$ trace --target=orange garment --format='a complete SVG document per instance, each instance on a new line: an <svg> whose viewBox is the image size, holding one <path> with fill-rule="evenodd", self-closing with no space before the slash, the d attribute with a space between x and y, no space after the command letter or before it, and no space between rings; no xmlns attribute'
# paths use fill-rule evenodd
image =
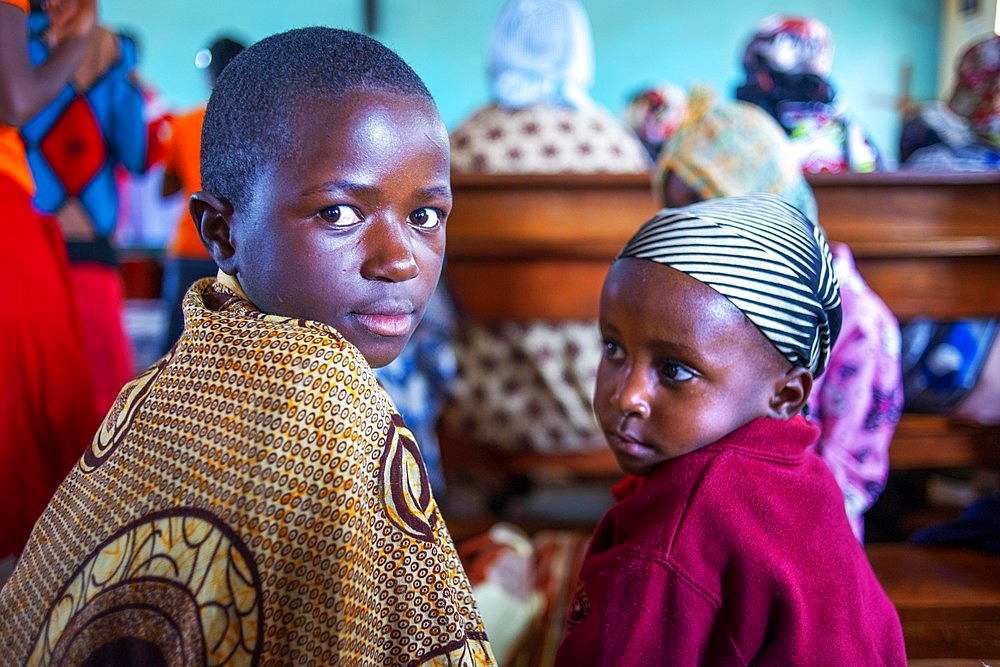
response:
<svg viewBox="0 0 1000 667"><path fill-rule="evenodd" d="M0 124L0 174L6 174L27 191L30 195L34 195L34 182L29 169L23 145L15 128ZM19 8L27 14L29 9L29 0L0 0L0 4L9 4Z"/></svg>
<svg viewBox="0 0 1000 667"><path fill-rule="evenodd" d="M205 105L184 114L174 116L171 122L171 137L167 146L166 171L177 175L185 201L189 200L192 194L201 189L200 166L200 143L202 126L205 113ZM188 212L188 207L184 206L167 249L172 256L190 259L211 259Z"/></svg>

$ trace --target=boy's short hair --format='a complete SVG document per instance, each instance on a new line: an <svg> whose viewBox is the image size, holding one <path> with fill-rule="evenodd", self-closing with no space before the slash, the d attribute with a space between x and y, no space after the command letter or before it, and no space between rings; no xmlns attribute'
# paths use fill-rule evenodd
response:
<svg viewBox="0 0 1000 667"><path fill-rule="evenodd" d="M262 167L281 155L291 144L292 119L300 109L342 98L351 90L381 90L433 99L422 80L399 56L379 42L359 33L324 27L310 27L287 31L263 39L247 48L228 64L214 87L208 103L202 132L201 169L203 189L235 206L247 203L250 186Z"/></svg>
<svg viewBox="0 0 1000 667"><path fill-rule="evenodd" d="M841 327L842 313L839 285L834 271L832 255L823 232L800 211L777 196L769 193L752 193L747 195L709 200L678 209L664 209L643 225L624 247L618 257L646 259L674 268L708 285L731 301L764 335L791 364L807 368L816 378L823 372Z"/></svg>

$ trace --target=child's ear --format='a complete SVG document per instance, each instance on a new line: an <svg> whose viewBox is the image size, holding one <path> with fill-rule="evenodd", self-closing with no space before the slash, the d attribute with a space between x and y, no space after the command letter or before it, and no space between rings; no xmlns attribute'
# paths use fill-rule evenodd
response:
<svg viewBox="0 0 1000 667"><path fill-rule="evenodd" d="M234 247L231 240L231 224L233 208L229 202L205 191L198 191L192 195L189 204L189 212L199 232L202 242L218 266L228 275L235 275L237 271Z"/></svg>
<svg viewBox="0 0 1000 667"><path fill-rule="evenodd" d="M794 366L780 379L771 398L769 406L772 417L784 419L789 419L800 413L806 404L812 389L813 377L810 371L800 366Z"/></svg>

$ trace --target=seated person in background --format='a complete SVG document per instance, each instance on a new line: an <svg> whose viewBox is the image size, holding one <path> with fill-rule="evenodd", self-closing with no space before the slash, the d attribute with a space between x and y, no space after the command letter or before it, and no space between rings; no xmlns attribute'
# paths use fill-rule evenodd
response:
<svg viewBox="0 0 1000 667"><path fill-rule="evenodd" d="M184 332L172 351L125 388L83 458L58 490L35 529L12 577L0 593L0 664L207 664L495 665L466 575L431 492L417 446L371 370L394 359L412 333L439 279L445 247L445 222L452 205L447 131L431 96L417 74L391 51L365 35L315 26L263 38L228 65L207 103L202 146L202 189L191 201L191 214L220 272L194 284L186 295Z"/></svg>
<svg viewBox="0 0 1000 667"><path fill-rule="evenodd" d="M903 357L906 405L907 411L948 414L959 420L984 425L1000 425L1000 318L945 321L918 318L903 325ZM959 59L955 87L947 103L935 102L921 105L905 120L900 143L901 168L911 170L1000 171L1000 36L992 35L972 44Z"/></svg>
<svg viewBox="0 0 1000 667"><path fill-rule="evenodd" d="M451 133L452 162L455 172L494 173L637 172L647 171L651 164L640 142L614 115L596 103L587 92L593 80L594 61L592 38L586 10L578 0L508 0L502 7L489 40L488 67L492 103L476 112Z"/></svg>
<svg viewBox="0 0 1000 667"><path fill-rule="evenodd" d="M948 102L940 101L927 102L906 111L900 139L900 153L901 169L939 170L944 171L990 171L1000 169L1000 35L993 34L968 46L959 59L954 88Z"/></svg>
<svg viewBox="0 0 1000 667"><path fill-rule="evenodd" d="M832 68L834 44L829 28L816 19L781 15L773 15L761 20L745 49L742 59L747 81L736 89L736 98L760 106L779 122L791 139L803 170L809 173L850 171L871 172L882 168L882 160L878 150L861 125L848 114L844 101L837 94L829 79Z"/></svg>
<svg viewBox="0 0 1000 667"><path fill-rule="evenodd" d="M492 103L474 114L451 133L453 172L495 174L648 173L652 162L634 132L588 96L594 68L592 37L585 7L576 0L511 0L505 2L493 27L488 56ZM517 322L505 321L489 325L462 323L454 342L459 371L452 398L441 416L446 430L488 447L504 451L544 453L575 453L603 448L590 401L600 344L596 321Z"/></svg>
<svg viewBox="0 0 1000 667"><path fill-rule="evenodd" d="M598 372L593 406L625 478L614 487L618 503L604 515L591 540L555 664L702 665L708 664L841 665L906 665L905 648L898 614L876 578L842 511L842 497L829 470L810 449L819 429L801 416L816 377L823 373L840 327L840 297L831 257L821 230L794 208L774 195L760 193L663 210L639 229L611 266L601 294L600 323L605 349Z"/></svg>
<svg viewBox="0 0 1000 667"><path fill-rule="evenodd" d="M28 0L0 0L0 204L5 256L0 265L0 465L0 586L7 575L50 497L80 455L100 421L95 406L91 365L87 358L62 235L55 218L39 211L32 203L35 185L18 129L60 93L86 55L98 13L94 0L50 2L54 28L48 32L50 58L36 67L29 58Z"/></svg>
<svg viewBox="0 0 1000 667"><path fill-rule="evenodd" d="M166 302L168 310L168 326L161 345L161 353L165 354L177 340L183 328L182 300L188 288L197 279L214 275L218 269L203 244L191 219L186 202L202 187L199 168L201 133L205 110L203 103L196 108L173 116L170 122L169 140L167 146L161 194L166 198L182 191L185 202L165 250L161 298ZM244 44L227 36L220 36L213 40L207 49L200 51L194 62L197 67L204 69L211 90L215 83L226 65L245 48Z"/></svg>
<svg viewBox="0 0 1000 667"><path fill-rule="evenodd" d="M635 133L646 148L652 160L656 160L665 144L674 133L684 118L687 107L687 92L681 87L668 83L660 83L652 87L640 89L630 97L623 112L625 122Z"/></svg>
<svg viewBox="0 0 1000 667"><path fill-rule="evenodd" d="M842 243L831 244L843 303L843 325L824 376L816 378L808 403L808 418L821 426L820 436L814 447L832 471L844 495L846 510L858 539L864 539L863 515L881 495L889 472L889 447L902 410L903 396L901 377L899 326L893 314L859 275L849 248ZM705 88L695 87L684 104L683 118L661 150L654 176L654 190L661 205L675 207L707 199L761 192L777 194L803 212L810 221L817 222L817 207L812 191L801 172L789 141L772 118L753 104L719 100Z"/></svg>

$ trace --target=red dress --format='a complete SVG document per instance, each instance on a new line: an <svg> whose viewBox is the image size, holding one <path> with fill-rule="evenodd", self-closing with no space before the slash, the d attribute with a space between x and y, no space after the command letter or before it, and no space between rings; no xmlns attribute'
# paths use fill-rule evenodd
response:
<svg viewBox="0 0 1000 667"><path fill-rule="evenodd" d="M0 125L0 214L6 257L0 263L0 458L0 559L20 553L34 524L57 487L85 449L100 422L94 408L92 375L83 349L80 326L69 281L65 247L55 220L39 214L31 205L31 181L22 146L12 128ZM0 1L26 9L26 3Z"/></svg>

